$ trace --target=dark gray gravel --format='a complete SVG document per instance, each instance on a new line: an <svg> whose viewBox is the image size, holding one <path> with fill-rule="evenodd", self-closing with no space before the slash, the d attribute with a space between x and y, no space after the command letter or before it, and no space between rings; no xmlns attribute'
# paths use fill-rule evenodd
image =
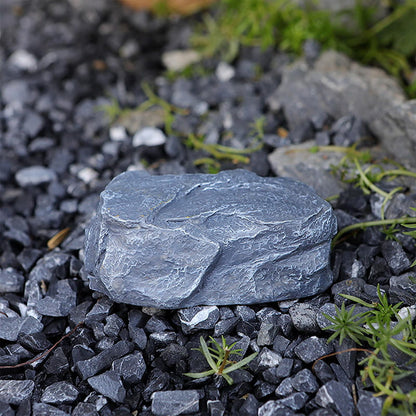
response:
<svg viewBox="0 0 416 416"><path fill-rule="evenodd" d="M357 103L365 93L350 88L347 95L328 96L334 90L319 71L304 77L307 66L284 73L289 57L277 52L244 47L235 61L226 65L214 59L204 62L209 75L170 79L163 74L162 55L165 51L188 48L190 19L168 20L126 10L115 2L100 0L87 1L3 0L0 5L2 31L0 87L0 328L0 366L12 366L31 360L24 366L0 369L0 414L9 416L38 415L104 416L193 414L201 416L352 415L379 416L383 400L361 382L358 363L363 357L353 352L315 362L324 355L355 345L327 343L330 333L323 329L329 324L321 312L332 314L344 301L340 294L356 295L368 302L377 301L377 283L392 302L400 302L414 312L416 289L410 265L416 256L413 240L400 233L395 241L387 240L380 229L371 228L338 245L331 253L331 267L335 282L322 294L289 301L258 305L215 306L167 311L116 303L90 290L84 266L84 233L96 209L100 192L117 175L129 169L146 170L151 174L204 173L204 167L193 163L207 154L186 146L183 137L186 133L204 134L207 143L245 148L256 144L251 125L259 116L265 116L263 148L249 156L249 163L222 162L221 169L245 169L266 177L278 171L276 164L291 160L289 155L270 157L271 153L304 144L347 145L368 133L369 116L346 111L345 96ZM339 226L380 218L381 200L339 183L334 186L320 161L312 161L302 152L301 162L292 172L321 191L335 190L342 193L333 205ZM260 353L246 368L231 373L234 382L230 387L223 378L211 377L195 380L182 375L187 372L198 372L210 369L198 349L200 337L214 336L219 342L222 335L245 355ZM145 80L160 97L188 110L174 119L172 135L164 129L158 110L111 125L99 107L117 100L123 108L133 108L147 100L140 85ZM415 188L403 188L386 207L386 218L412 213ZM341 103L335 115L320 102L312 111L298 111L299 99L315 104L307 83L325 87L328 103ZM67 239L50 251L47 242L67 226L70 230ZM319 45L305 44L309 66L319 57ZM48 354L34 361L80 323L79 327ZM345 74L336 82L349 86ZM392 84L380 78L374 80L390 88ZM414 386L414 379L404 381L402 386ZM397 185L385 183L387 193ZM367 143L376 144L379 137L372 137ZM395 87L385 97L396 94Z"/></svg>

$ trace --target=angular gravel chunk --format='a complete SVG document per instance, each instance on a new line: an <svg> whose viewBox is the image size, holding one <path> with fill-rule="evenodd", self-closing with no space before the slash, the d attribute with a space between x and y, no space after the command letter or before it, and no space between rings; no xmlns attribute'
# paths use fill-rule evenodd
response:
<svg viewBox="0 0 416 416"><path fill-rule="evenodd" d="M71 288L70 280L66 279L65 280L61 280L56 283L56 293L52 295L39 300L35 308L41 315L59 317L67 316L71 310L76 306L76 292Z"/></svg>
<svg viewBox="0 0 416 416"><path fill-rule="evenodd" d="M123 380L129 383L136 383L141 380L146 370L146 365L142 355L140 352L135 352L134 354L128 355L119 359L115 360L112 364L112 368L114 372L120 376Z"/></svg>
<svg viewBox="0 0 416 416"><path fill-rule="evenodd" d="M332 275L328 263L331 239L336 231L336 219L329 204L318 196L306 185L287 178L263 178L245 170L222 171L216 175L195 174L151 176L145 172L128 171L115 178L102 194L97 217L93 220L87 233L85 266L90 275L90 287L105 294L117 302L168 309L205 305L251 304L310 296L326 289L332 283Z"/></svg>
<svg viewBox="0 0 416 416"><path fill-rule="evenodd" d="M166 141L166 137L164 133L160 129L152 127L146 127L135 133L132 143L134 147L143 146L158 146L164 144Z"/></svg>
<svg viewBox="0 0 416 416"><path fill-rule="evenodd" d="M152 394L152 413L156 416L173 416L192 413L199 411L199 393L195 390L177 390L173 391L158 391Z"/></svg>
<svg viewBox="0 0 416 416"><path fill-rule="evenodd" d="M390 268L394 274L398 275L402 273L410 267L411 263L401 245L398 241L393 241L387 240L382 244L381 249L383 256L387 263Z"/></svg>
<svg viewBox="0 0 416 416"><path fill-rule="evenodd" d="M15 292L19 292L22 290L24 282L24 276L16 270L12 268L7 268L0 271L0 293Z"/></svg>
<svg viewBox="0 0 416 416"><path fill-rule="evenodd" d="M70 414L55 407L44 403L34 403L33 406L32 412L32 416L70 416Z"/></svg>
<svg viewBox="0 0 416 416"><path fill-rule="evenodd" d="M300 343L295 347L295 353L303 362L307 363L311 363L317 359L323 356L332 352L334 348L329 344L327 344L327 340L323 338L319 338L315 336L311 336L313 337L308 338Z"/></svg>
<svg viewBox="0 0 416 416"><path fill-rule="evenodd" d="M16 405L31 397L35 385L34 381L30 380L0 380L0 402L3 402Z"/></svg>
<svg viewBox="0 0 416 416"><path fill-rule="evenodd" d="M220 314L218 307L214 306L208 306L204 307L195 307L179 310L178 315L182 329L185 334L189 334L198 330L203 329L213 329L219 318Z"/></svg>
<svg viewBox="0 0 416 416"><path fill-rule="evenodd" d="M350 393L345 385L335 380L331 380L319 389L316 395L315 399L317 404L322 407L336 410L341 416L352 416L354 413L354 405L353 400Z"/></svg>
<svg viewBox="0 0 416 416"><path fill-rule="evenodd" d="M370 416L376 416L380 415L382 411L383 401L382 397L375 397L371 395L362 394L359 399L357 405L358 410L361 415Z"/></svg>
<svg viewBox="0 0 416 416"><path fill-rule="evenodd" d="M280 411L288 410L285 406L278 401L274 400L270 400L263 405L258 409L258 416L272 416L284 414L279 412Z"/></svg>
<svg viewBox="0 0 416 416"><path fill-rule="evenodd" d="M71 384L65 381L61 381L52 384L46 388L41 397L41 401L45 403L54 404L59 404L70 403L74 402L77 398L79 393L77 389Z"/></svg>
<svg viewBox="0 0 416 416"><path fill-rule="evenodd" d="M133 344L125 341L120 341L108 349L103 351L95 356L89 359L77 362L75 366L76 369L83 379L84 380L96 374L103 369L108 368L115 359L119 358L132 351L133 347Z"/></svg>
<svg viewBox="0 0 416 416"><path fill-rule="evenodd" d="M294 388L298 391L308 393L313 393L317 391L319 387L318 383L315 376L313 374L309 369L305 368L297 373L292 379L292 384Z"/></svg>
<svg viewBox="0 0 416 416"><path fill-rule="evenodd" d="M91 387L99 393L107 397L115 402L123 403L126 395L126 391L124 387L118 374L111 370L99 375L89 378L88 381Z"/></svg>

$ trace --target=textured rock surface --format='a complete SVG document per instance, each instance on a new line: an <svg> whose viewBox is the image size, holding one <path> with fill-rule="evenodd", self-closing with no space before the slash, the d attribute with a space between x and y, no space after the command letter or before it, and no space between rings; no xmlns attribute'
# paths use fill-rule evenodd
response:
<svg viewBox="0 0 416 416"><path fill-rule="evenodd" d="M269 164L276 175L286 177L291 177L301 181L313 187L322 198L326 198L340 193L345 188L345 184L336 178L331 172L331 167L339 164L345 155L340 152L320 151L316 153L309 152L311 148L317 144L313 141L308 141L298 145L287 146L278 148L268 155Z"/></svg>
<svg viewBox="0 0 416 416"><path fill-rule="evenodd" d="M395 79L379 69L366 67L353 62L345 56L335 52L331 51L322 54L311 70L305 62L300 61L285 70L281 84L268 99L269 106L276 111L282 108L292 130L325 112L336 118L352 114L360 117L380 140L383 145L396 159L410 167L415 168L416 153L415 144L416 118L415 114L416 100L407 101L403 92Z"/></svg>
<svg viewBox="0 0 416 416"><path fill-rule="evenodd" d="M31 396L35 385L32 380L0 380L0 401L3 402L13 404L19 404Z"/></svg>
<svg viewBox="0 0 416 416"><path fill-rule="evenodd" d="M247 171L238 170L209 175L151 176L144 172L132 171L120 175L111 182L102 194L97 217L93 220L87 235L85 264L90 276L90 287L107 295L117 302L171 309L199 305L250 304L309 296L326 289L333 280L328 265L330 241L336 230L336 221L330 206L305 185L290 179L278 178L262 178Z"/></svg>
<svg viewBox="0 0 416 416"><path fill-rule="evenodd" d="M281 84L269 98L269 104L276 110L282 107L291 130L306 121L311 120L324 112L336 118L351 114L359 115L366 123L375 118L380 117L382 112L393 104L405 102L404 94L394 79L388 76L381 70L373 68L364 67L351 61L344 55L331 51L322 54L311 70L302 60L285 70Z"/></svg>
<svg viewBox="0 0 416 416"><path fill-rule="evenodd" d="M157 416L174 416L184 414L191 414L199 411L199 395L197 390L185 390L183 391L179 390L177 391L158 391L153 394L152 399L152 413Z"/></svg>

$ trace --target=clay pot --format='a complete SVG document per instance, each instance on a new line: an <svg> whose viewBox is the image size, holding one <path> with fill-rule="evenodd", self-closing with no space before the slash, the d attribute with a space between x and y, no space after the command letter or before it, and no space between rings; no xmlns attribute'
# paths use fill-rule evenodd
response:
<svg viewBox="0 0 416 416"><path fill-rule="evenodd" d="M150 0L119 0L124 4L129 7L136 10L157 10L157 5L161 3L164 4L166 3L167 8L170 12L182 14L187 15L194 13L201 9L206 7L213 3L215 0Z"/></svg>

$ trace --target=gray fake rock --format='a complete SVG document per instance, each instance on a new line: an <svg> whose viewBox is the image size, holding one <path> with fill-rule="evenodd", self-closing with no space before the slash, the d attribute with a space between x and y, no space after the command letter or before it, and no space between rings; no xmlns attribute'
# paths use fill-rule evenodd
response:
<svg viewBox="0 0 416 416"><path fill-rule="evenodd" d="M310 296L326 289L333 282L328 262L331 239L336 231L336 219L329 204L323 200L308 186L288 178L263 178L244 170L234 170L212 175L201 174L152 176L145 172L131 171L121 174L110 183L102 194L97 216L93 220L87 232L85 266L90 276L90 287L106 295L117 302L168 309L176 309L201 305L251 304Z"/></svg>
<svg viewBox="0 0 416 416"><path fill-rule="evenodd" d="M394 78L377 68L365 67L353 62L345 56L336 52L330 51L322 54L312 69L302 60L284 71L282 81L277 89L268 99L269 106L275 111L283 109L291 131L323 113L329 114L336 119L353 113L366 123L370 130L380 141L386 150L392 154L399 162L411 167L416 167L416 100L407 101L404 93Z"/></svg>
<svg viewBox="0 0 416 416"><path fill-rule="evenodd" d="M384 112L382 117L375 118L369 126L372 130L380 139L384 147L402 163L411 168L416 168L416 152L415 148L416 144L416 99L411 100L387 107Z"/></svg>
<svg viewBox="0 0 416 416"><path fill-rule="evenodd" d="M294 65L286 69L283 75L282 82L277 89L268 99L269 104L274 110L283 109L291 130L318 116L323 113L329 114L336 119L349 114L356 114L363 120L367 122L372 119L379 117L379 111L384 109L392 103L399 103L404 101L404 94L395 79L386 75L383 71L375 68L368 68L352 62L349 58L339 53L331 51L322 54L311 70L304 61L299 61Z"/></svg>
<svg viewBox="0 0 416 416"><path fill-rule="evenodd" d="M323 198L327 198L338 194L344 190L346 186L331 173L331 168L340 164L341 160L345 157L345 153L321 150L316 152L310 152L316 144L315 141L308 141L298 145L296 145L278 148L268 155L268 160L273 171L276 175L286 177L291 177L301 181L313 187L318 194Z"/></svg>

